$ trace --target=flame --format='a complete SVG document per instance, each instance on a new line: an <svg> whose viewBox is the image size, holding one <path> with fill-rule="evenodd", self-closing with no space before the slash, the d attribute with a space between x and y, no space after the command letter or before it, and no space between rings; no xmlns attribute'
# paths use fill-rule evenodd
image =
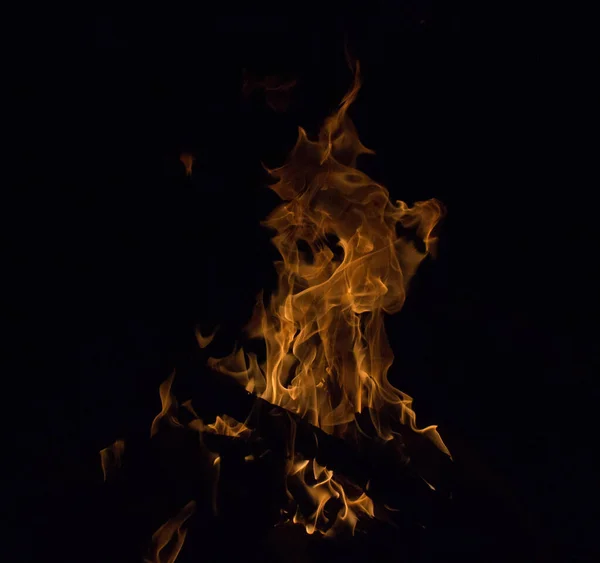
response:
<svg viewBox="0 0 600 563"><path fill-rule="evenodd" d="M191 176L192 174L192 170L195 159L195 158L192 154L183 152L180 156L180 160L184 166L186 172L186 176Z"/></svg>
<svg viewBox="0 0 600 563"><path fill-rule="evenodd" d="M182 427L176 416L178 407L177 401L171 392L171 389L175 374L173 371L170 376L160 385L159 392L162 406L161 411L154 419L151 425L151 438L158 432L160 425L162 419L166 419L171 426Z"/></svg>
<svg viewBox="0 0 600 563"><path fill-rule="evenodd" d="M374 153L360 142L355 128L347 113L361 88L360 67L356 62L353 84L335 113L326 120L316 140L311 140L301 127L296 144L284 165L269 172L276 182L269 187L284 200L263 223L275 232L272 241L282 257L277 263L278 287L267 303L261 296L246 330L250 337L265 340L267 360L260 366L254 354L246 354L241 349L222 359L211 358L208 366L234 378L267 401L293 411L330 434L342 437L357 436L361 431L355 415L367 410L380 439L392 440L394 421L404 424L430 440L445 454L450 455L435 426L418 429L411 397L394 387L387 378L394 358L384 330L384 315L399 312L405 302L407 288L421 261L436 248L435 227L445 211L441 203L434 199L417 202L411 207L402 201L392 201L387 189L356 168L358 155ZM343 506L338 519L355 526L357 513L373 514L372 502L363 494L351 500L329 470L313 462L311 479L307 478L310 462L303 460L290 463L287 475L302 480L316 507L308 519L297 514L293 520L304 523L309 534L319 528L328 499L339 499ZM228 433L234 422L218 425L213 429Z"/></svg>
<svg viewBox="0 0 600 563"><path fill-rule="evenodd" d="M316 140L311 140L305 130L300 127L297 141L284 166L268 171L275 181L270 187L283 201L263 223L274 232L272 241L282 257L276 264L278 287L267 301L260 295L253 314L245 329L249 337L265 341L266 359L260 364L257 355L240 349L223 358L209 358L208 367L232 378L262 399L299 415L327 433L343 439L356 439L367 433L360 427L358 415L368 414L379 440L391 441L400 423L450 455L435 426L418 429L412 398L389 383L388 374L394 358L384 330L384 315L401 311L411 279L426 256L435 252L437 240L433 230L445 211L437 199L417 202L411 207L402 201L391 201L388 190L355 167L360 154L374 154L359 139L348 112L361 87L359 62L354 65L354 82L335 113L326 119ZM315 459L304 459L294 449L296 426L292 423L286 446L287 495L296 505L292 522L302 524L308 533L334 534L344 526L353 532L360 516L374 517L374 502L368 497L369 483L361 491L356 484L346 483ZM145 563L174 563L183 546L188 531L182 527L196 509L193 500L153 533L151 552ZM252 430L244 423L224 414L206 425L188 401L181 405L194 417L185 426L199 434L201 445L218 479L221 456L207 450L204 440L211 433L233 438L252 439ZM166 423L181 430L179 405L172 392L175 371L159 387L161 410L151 423L151 438ZM125 442L119 440L100 452L104 480L120 465ZM296 82L282 83L268 79L244 86L249 93L255 86L277 94L288 92ZM189 152L179 156L189 177L195 159ZM204 337L198 330L195 335L200 348L208 347L216 333ZM246 462L257 461L254 453L244 456ZM216 488L211 503L216 514ZM421 477L432 490L436 487ZM392 512L399 508L383 505Z"/></svg>
<svg viewBox="0 0 600 563"><path fill-rule="evenodd" d="M206 426L206 431L230 437L248 437L251 431L245 424L237 421L231 417L224 415L222 417L217 415L215 422Z"/></svg>
<svg viewBox="0 0 600 563"><path fill-rule="evenodd" d="M201 349L205 348L211 343L215 336L218 329L218 326L210 335L206 336L202 335L200 331L197 329L195 333L198 344Z"/></svg>
<svg viewBox="0 0 600 563"><path fill-rule="evenodd" d="M298 506L292 522L303 524L308 534L312 534L316 531L324 531L319 527L329 527L325 535L334 535L341 526L348 526L353 533L358 520L357 513L361 512L370 517L374 517L374 506L372 501L364 492L355 498L349 498L343 486L334 479L333 471L329 470L322 466L315 460L303 460L293 464L287 475L296 478L302 485L312 501L314 509L312 513L305 515ZM337 499L340 504L340 509L332 520L325 515L325 507L330 499Z"/></svg>
<svg viewBox="0 0 600 563"><path fill-rule="evenodd" d="M182 528L183 525L195 511L196 503L191 500L178 514L159 527L152 537L152 544L150 558L145 558L145 563L174 563L176 560L183 546L187 534L187 530Z"/></svg>
<svg viewBox="0 0 600 563"><path fill-rule="evenodd" d="M112 445L100 451L101 463L104 479L105 482L115 471L121 467L121 462L125 447L125 442L122 440L116 440Z"/></svg>

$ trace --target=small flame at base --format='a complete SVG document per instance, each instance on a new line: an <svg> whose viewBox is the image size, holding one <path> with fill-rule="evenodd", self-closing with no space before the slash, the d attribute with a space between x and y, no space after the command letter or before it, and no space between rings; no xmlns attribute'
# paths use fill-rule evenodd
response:
<svg viewBox="0 0 600 563"><path fill-rule="evenodd" d="M182 528L183 524L191 517L195 510L197 504L191 500L179 513L164 524L153 534L150 558L145 558L144 563L174 563L178 556L184 544L187 534L187 529Z"/></svg>
<svg viewBox="0 0 600 563"><path fill-rule="evenodd" d="M353 534L358 520L357 514L362 513L370 517L374 517L374 506L372 501L364 492L355 498L349 498L344 488L334 477L334 473L314 461L306 460L294 463L288 473L288 477L294 477L307 492L315 508L307 517L298 505L292 523L304 525L307 533L312 534L316 531L322 532L329 536L334 535L342 527L348 527ZM332 519L326 516L326 506L331 499L338 500L338 509Z"/></svg>

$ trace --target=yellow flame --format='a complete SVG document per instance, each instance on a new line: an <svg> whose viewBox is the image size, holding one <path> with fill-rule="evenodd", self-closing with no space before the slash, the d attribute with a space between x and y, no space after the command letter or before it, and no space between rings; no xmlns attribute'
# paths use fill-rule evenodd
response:
<svg viewBox="0 0 600 563"><path fill-rule="evenodd" d="M244 437L248 437L251 431L245 424L237 421L231 417L224 415L222 416L217 416L215 422L206 426L206 430L219 434L232 437L236 437L240 436Z"/></svg>

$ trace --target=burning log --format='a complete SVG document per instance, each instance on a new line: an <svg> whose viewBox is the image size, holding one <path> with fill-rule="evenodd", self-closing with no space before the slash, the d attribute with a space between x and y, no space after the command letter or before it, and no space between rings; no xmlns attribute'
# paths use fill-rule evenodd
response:
<svg viewBox="0 0 600 563"><path fill-rule="evenodd" d="M354 444L325 432L297 415L279 406L274 405L247 391L231 378L207 369L200 378L193 378L200 383L188 391L194 410L207 420L225 414L245 424L256 433L268 448L288 456L298 453L306 459L312 459L362 490L379 506L392 510L402 509L398 513L402 518L424 526L431 518L433 505L446 497L446 490L444 486L435 488L419 475L414 464L408 456L405 446L398 440L365 439ZM251 450L245 438L205 434L206 444L209 448L219 452ZM440 454L441 464L450 463L444 454Z"/></svg>

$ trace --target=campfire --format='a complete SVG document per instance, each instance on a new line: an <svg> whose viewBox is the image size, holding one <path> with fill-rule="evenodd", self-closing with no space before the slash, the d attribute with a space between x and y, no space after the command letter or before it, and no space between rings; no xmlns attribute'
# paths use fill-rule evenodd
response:
<svg viewBox="0 0 600 563"><path fill-rule="evenodd" d="M352 533L368 520L408 520L424 528L433 494L446 494L439 467L451 456L435 426L419 428L410 396L393 386L387 378L394 356L386 338L384 316L401 311L411 279L424 258L436 251L435 229L445 209L436 199L409 204L391 200L388 190L357 169L357 157L374 152L362 145L348 113L361 88L360 65L354 63L354 81L335 113L327 118L315 140L300 127L296 144L282 167L267 170L274 181L270 187L283 201L263 221L281 258L275 264L278 282L274 293L260 296L245 330L247 340L264 346L262 354L239 347L226 357L207 357L202 370L195 375L190 396L180 397L173 387L182 373L173 372L160 387L161 410L150 426L152 438L167 428L198 434L199 446L211 463L215 482L213 505L218 512L219 471L228 456L239 458L238 471L251 471L265 463L276 466L283 487L276 525L302 526L306 533L327 536ZM186 526L195 511L194 498L155 532L146 561L154 563L175 561L186 539ZM127 444L120 441L100 453L105 478L117 470ZM196 334L200 354L208 354L214 335ZM191 175L193 157L186 153L180 159Z"/></svg>

